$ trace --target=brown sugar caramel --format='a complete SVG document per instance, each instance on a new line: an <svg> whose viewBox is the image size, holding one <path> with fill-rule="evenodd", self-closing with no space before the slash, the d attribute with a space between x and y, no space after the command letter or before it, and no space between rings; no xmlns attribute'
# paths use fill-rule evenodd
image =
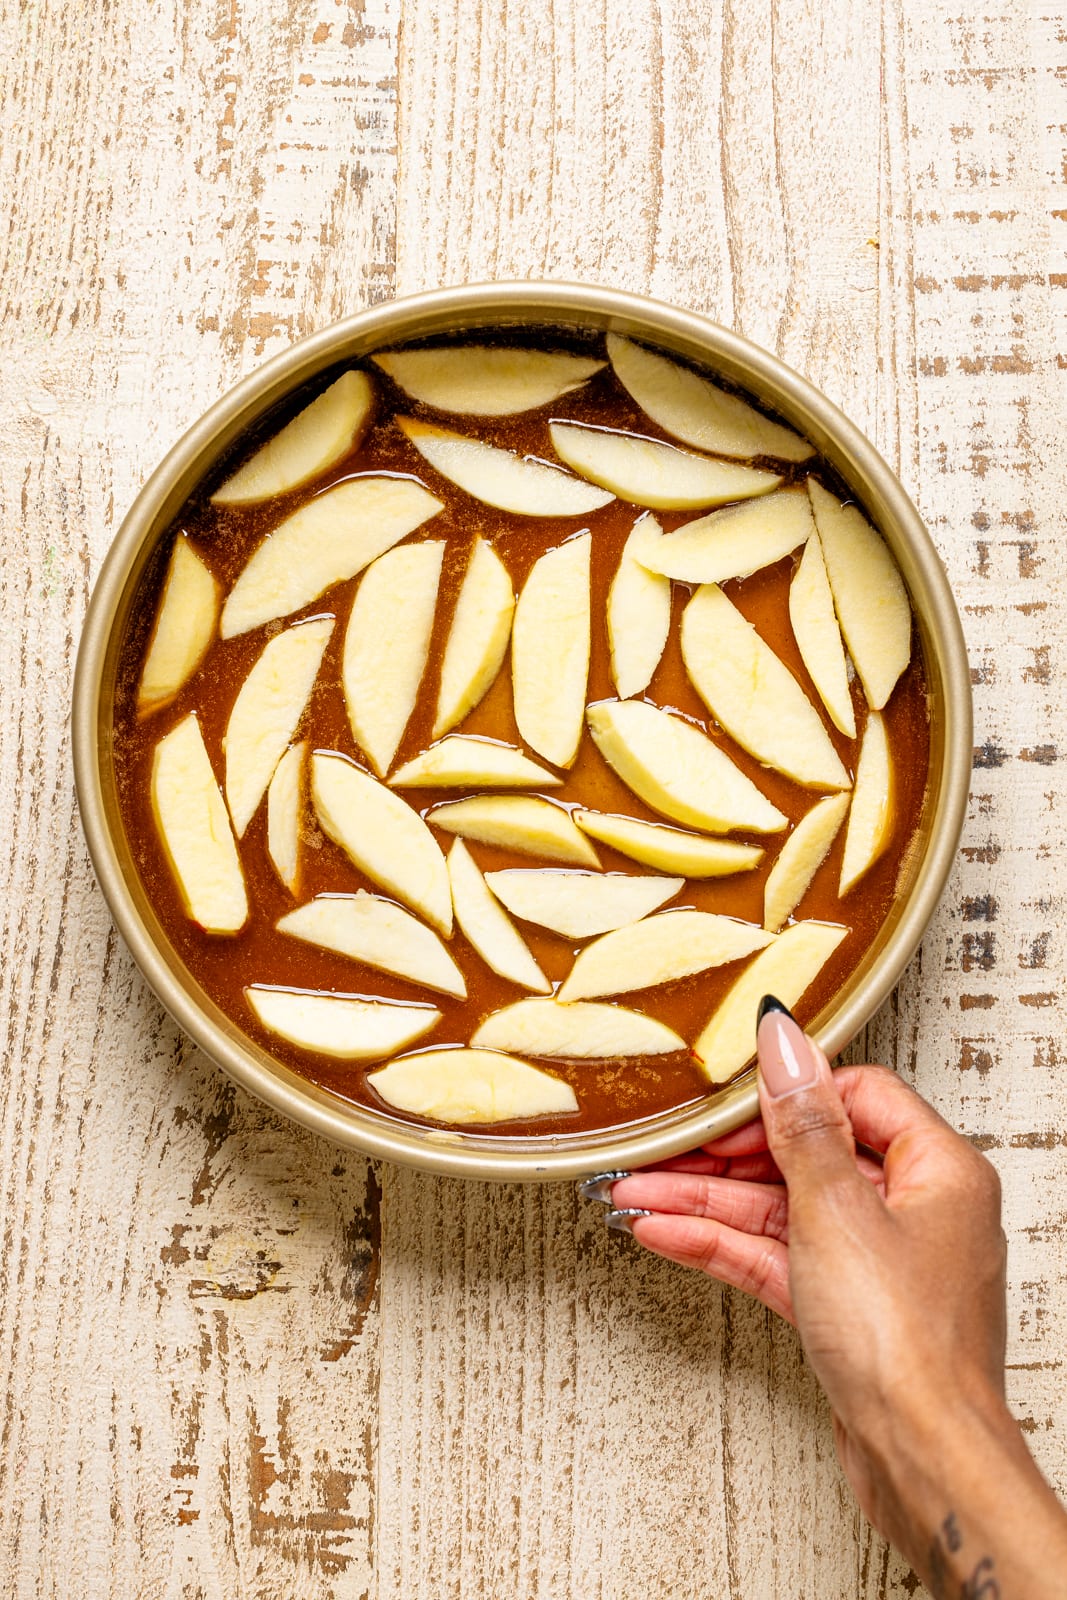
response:
<svg viewBox="0 0 1067 1600"><path fill-rule="evenodd" d="M417 1122L384 1105L366 1079L378 1063L346 1062L295 1047L261 1027L243 993L253 983L434 1004L443 1018L413 1049L467 1044L484 1017L525 994L489 969L457 928L448 946L467 980L467 999L451 999L275 931L278 918L318 893L384 892L321 832L306 809L298 894L292 897L277 878L266 851L266 807L261 803L239 846L253 913L243 931L232 937L209 936L188 919L164 853L149 802L152 755L159 738L195 709L215 773L222 773L222 740L235 697L270 633L305 617L331 615L337 623L297 736L362 761L346 713L339 666L357 577L280 622L213 644L200 667L168 708L138 719L136 693L170 542L142 586L125 643L116 702L115 761L123 818L134 859L166 934L196 982L257 1044L316 1084L391 1117ZM191 499L176 523L228 591L262 536L312 496L354 475L392 473L419 478L446 506L410 539L447 540L428 666L394 769L430 745L442 656L459 587L476 534L488 540L507 566L517 593L537 558L586 527L592 532L592 640L587 702L614 697L605 617L609 587L640 508L617 500L584 517L539 519L491 510L438 477L396 427L394 415L422 416L525 454L551 460L546 423L555 416L667 439L604 369L590 383L546 407L511 418L451 418L417 405L376 372L379 401L374 423L356 452L307 487L247 509L211 505L208 485ZM884 709L894 777L892 831L887 847L843 903L836 897L846 830L842 828L795 915L846 924L850 931L796 1008L801 1023L817 1015L862 960L888 916L924 803L930 746L926 684L917 638L910 662ZM629 1125L707 1096L708 1080L691 1054L601 1062L547 1061L545 1067L572 1083L580 1105L576 1114L492 1125L489 1133L550 1135ZM674 584L671 636L646 695L657 704L696 721L794 824L821 796L757 762L716 726L685 674L677 625L690 588ZM801 659L788 620L788 588L799 554L721 586L822 709ZM693 1040L747 963L737 961L670 984L617 997ZM764 885L786 833L764 836L735 831L728 836L765 849L757 869L717 879L689 880L671 904L762 923ZM625 786L584 735L573 767L546 796L557 802L668 824ZM507 660L490 691L455 730L522 745L513 712ZM520 931L548 979L558 986L583 944L524 923ZM467 845L482 871L552 864L469 840ZM421 815L466 790L398 790ZM825 465L815 459L798 467L766 463L800 486L810 472L839 490ZM651 872L599 842L594 845L605 872ZM822 717L847 770L854 776L858 748ZM667 533L703 513L656 512ZM862 694L852 686L862 729ZM250 454L246 443L226 467Z"/></svg>

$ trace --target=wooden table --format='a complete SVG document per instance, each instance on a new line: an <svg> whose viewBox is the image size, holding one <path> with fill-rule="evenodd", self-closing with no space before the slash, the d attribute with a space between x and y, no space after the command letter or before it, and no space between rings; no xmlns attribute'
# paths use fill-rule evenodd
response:
<svg viewBox="0 0 1067 1600"><path fill-rule="evenodd" d="M22 1600L347 1600L903 1597L917 1581L862 1521L835 1463L826 1411L790 1331L740 1296L643 1256L566 1187L489 1188L374 1167L284 1123L229 1085L163 1015L114 935L79 830L72 790L67 713L76 642L92 580L119 520L154 463L211 401L273 351L361 306L436 284L505 277L582 278L651 292L731 323L822 385L896 465L928 521L962 605L972 653L977 719L973 800L958 866L921 954L855 1054L889 1059L998 1162L1010 1237L1010 1398L1047 1473L1067 1490L1064 1287L1067 1145L1064 1022L1064 583L1067 7L963 6L956 0L722 0L217 0L217 4L8 0L0 61L0 175L11 222L0 246L0 504L3 508L2 743L5 1070L0 1085L0 1593Z"/></svg>

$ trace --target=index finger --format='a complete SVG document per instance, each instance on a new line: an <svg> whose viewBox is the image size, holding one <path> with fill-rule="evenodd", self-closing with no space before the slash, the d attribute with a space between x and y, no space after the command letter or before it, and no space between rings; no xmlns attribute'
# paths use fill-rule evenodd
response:
<svg viewBox="0 0 1067 1600"><path fill-rule="evenodd" d="M880 1155L885 1155L896 1140L919 1129L952 1133L950 1126L921 1096L894 1072L884 1066L872 1064L839 1069L833 1076L857 1141Z"/></svg>
<svg viewBox="0 0 1067 1600"><path fill-rule="evenodd" d="M856 1142L883 1156L895 1139L919 1126L951 1131L949 1126L932 1107L895 1073L880 1064L839 1067L834 1073L834 1081L852 1125ZM761 1117L701 1147L707 1156L731 1160L764 1151L768 1148L766 1134Z"/></svg>

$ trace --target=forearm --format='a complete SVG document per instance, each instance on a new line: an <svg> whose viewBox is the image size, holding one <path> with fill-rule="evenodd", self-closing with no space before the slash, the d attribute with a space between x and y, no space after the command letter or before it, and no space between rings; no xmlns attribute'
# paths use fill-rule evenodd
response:
<svg viewBox="0 0 1067 1600"><path fill-rule="evenodd" d="M943 1401L931 1403L887 1449L883 1467L888 1493L885 1509L886 1529L939 1600L1054 1600L1063 1595L1067 1561L1067 1515L1036 1467L1017 1424L1000 1401L979 1405L967 1402L946 1409Z"/></svg>

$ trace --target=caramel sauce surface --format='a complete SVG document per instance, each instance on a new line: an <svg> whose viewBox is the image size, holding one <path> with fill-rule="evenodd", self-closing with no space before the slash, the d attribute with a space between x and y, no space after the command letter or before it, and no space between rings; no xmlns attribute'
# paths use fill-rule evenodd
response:
<svg viewBox="0 0 1067 1600"><path fill-rule="evenodd" d="M291 1046L261 1026L244 997L245 986L256 983L434 1004L443 1021L413 1049L467 1043L482 1019L526 993L493 974L457 929L449 946L467 981L465 1001L442 996L275 931L277 919L319 892L381 891L318 829L307 807L297 898L281 885L267 856L265 800L239 843L253 913L240 935L222 938L203 933L186 915L160 841L149 800L155 743L187 713L195 710L218 779L224 772L222 741L234 699L270 634L304 617L331 615L337 623L297 736L364 762L349 727L339 675L344 635L358 579L337 586L298 613L228 641L216 639L200 667L169 707L138 719L136 691L174 535L182 531L228 591L261 538L309 498L354 475L392 473L419 478L446 506L410 538L447 541L429 661L416 707L393 766L429 746L441 661L459 587L476 534L488 539L507 566L518 593L536 558L585 528L592 532L592 647L587 702L614 697L606 623L607 595L622 549L642 509L616 501L585 517L541 519L508 515L483 506L433 471L395 425L395 414L419 416L528 455L554 461L546 425L551 418L590 422L668 439L630 400L607 368L586 386L539 410L504 419L452 418L417 405L372 368L380 396L375 421L357 451L312 485L252 508L214 507L209 492L312 395L301 396L230 457L185 507L145 577L125 640L116 703L115 761L124 825L143 884L176 951L200 987L261 1046L314 1083L403 1121L415 1121L384 1105L365 1079L379 1063L344 1063ZM817 1015L860 962L887 917L923 807L930 748L927 691L917 634L910 663L884 711L893 771L893 812L888 847L843 903L836 897L847 821L793 916L842 923L851 930L796 1008L801 1023ZM574 1085L580 1108L574 1115L492 1125L491 1133L554 1134L624 1126L699 1100L710 1090L694 1057L679 1055L610 1061L544 1063ZM677 629L690 589L674 584L671 637L645 697L694 721L795 824L825 791L807 790L754 760L715 724L685 674ZM800 553L722 588L794 674L818 709L846 768L854 775L859 746L833 730L798 652L788 618L788 588ZM616 996L616 1003L644 1011L693 1041L744 967L742 960L657 988ZM765 850L757 869L714 880L689 880L668 907L690 907L762 923L765 882L787 832L771 836L729 834ZM617 778L586 733L563 786L543 791L554 801L681 827L651 810ZM522 744L512 711L509 657L491 689L455 731ZM562 983L581 944L522 922L519 928L549 980ZM481 870L559 864L466 841ZM796 468L766 461L800 492L809 471L841 493L830 470L816 458ZM592 840L605 872L650 873L654 871ZM464 790L400 790L421 815ZM704 513L654 512L666 532ZM867 713L857 679L853 686L859 736ZM436 834L446 852L452 837Z"/></svg>

